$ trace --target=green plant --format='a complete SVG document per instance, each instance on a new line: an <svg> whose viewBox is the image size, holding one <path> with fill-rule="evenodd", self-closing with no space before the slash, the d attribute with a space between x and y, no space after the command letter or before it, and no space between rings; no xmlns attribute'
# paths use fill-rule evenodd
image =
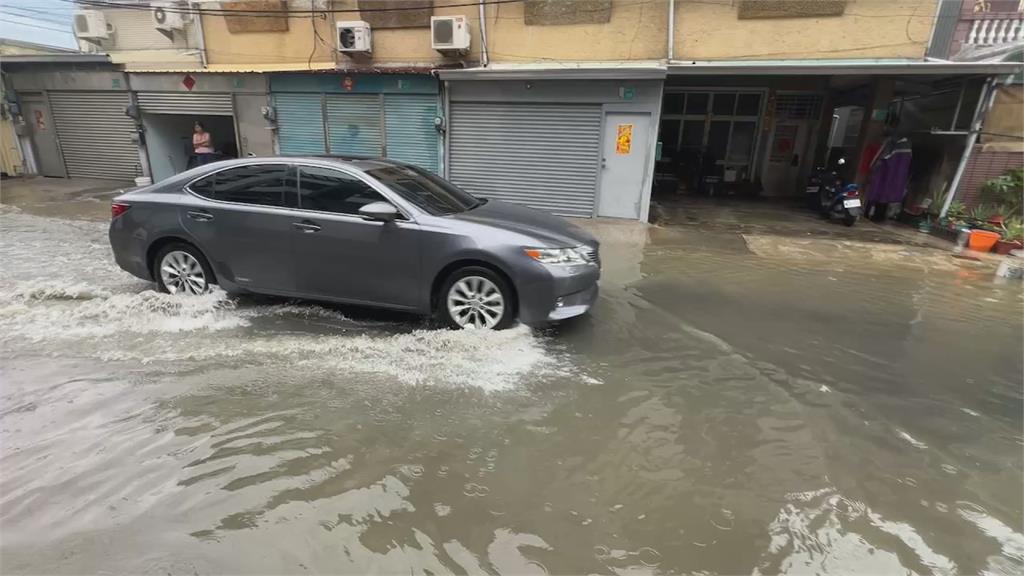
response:
<svg viewBox="0 0 1024 576"><path fill-rule="evenodd" d="M988 222L994 216L998 215L1000 212L996 206L989 204L980 204L972 209L969 216L980 223Z"/></svg>
<svg viewBox="0 0 1024 576"><path fill-rule="evenodd" d="M1024 222L1019 218L1015 218L1005 222L1003 233L1002 231L1003 240L1010 242L1015 241L1024 243Z"/></svg>
<svg viewBox="0 0 1024 576"><path fill-rule="evenodd" d="M982 186L982 190L986 195L995 200L1002 206L1002 215L1019 215L1024 205L1024 168L1010 170L1000 176L989 180Z"/></svg>
<svg viewBox="0 0 1024 576"><path fill-rule="evenodd" d="M960 220L967 216L966 206L961 201L953 201L950 205L946 215L947 218L951 220L955 219Z"/></svg>

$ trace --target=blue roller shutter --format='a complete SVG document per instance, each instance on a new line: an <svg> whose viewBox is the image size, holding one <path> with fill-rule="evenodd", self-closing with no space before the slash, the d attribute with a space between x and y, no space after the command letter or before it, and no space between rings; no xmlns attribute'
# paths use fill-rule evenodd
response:
<svg viewBox="0 0 1024 576"><path fill-rule="evenodd" d="M322 154L326 152L321 94L278 93L274 95L277 118L279 148L282 155Z"/></svg>
<svg viewBox="0 0 1024 576"><path fill-rule="evenodd" d="M438 172L438 133L434 126L434 121L438 113L437 97L433 95L385 94L386 149L387 157L416 165L434 172Z"/></svg>
<svg viewBox="0 0 1024 576"><path fill-rule="evenodd" d="M329 150L331 154L381 157L383 149L381 99L379 94L327 94L325 102L328 133Z"/></svg>

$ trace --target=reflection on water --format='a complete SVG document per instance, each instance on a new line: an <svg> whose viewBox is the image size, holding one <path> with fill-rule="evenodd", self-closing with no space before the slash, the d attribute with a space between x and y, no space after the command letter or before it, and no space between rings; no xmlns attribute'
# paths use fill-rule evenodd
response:
<svg viewBox="0 0 1024 576"><path fill-rule="evenodd" d="M0 278L0 467L0 548L4 572L59 573L427 573L508 574L827 573L1014 574L1024 570L1021 493L1021 291L944 265L907 270L884 258L854 265L752 253L735 241L693 243L684 231L635 228L604 230L606 264L600 301L592 316L557 328L492 333L435 331L417 320L304 303L213 295L189 300L156 294L112 265L101 224L55 221L8 211L0 215L2 274Z"/></svg>

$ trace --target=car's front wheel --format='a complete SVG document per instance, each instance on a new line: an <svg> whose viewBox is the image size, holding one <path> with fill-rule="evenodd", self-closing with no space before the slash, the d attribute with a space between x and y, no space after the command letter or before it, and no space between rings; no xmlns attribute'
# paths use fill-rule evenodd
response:
<svg viewBox="0 0 1024 576"><path fill-rule="evenodd" d="M196 295L209 292L213 281L212 271L206 259L198 249L188 244L180 243L173 243L162 248L157 254L154 260L154 275L156 279L158 290L166 293Z"/></svg>
<svg viewBox="0 0 1024 576"><path fill-rule="evenodd" d="M515 304L512 290L507 281L493 271L486 268L473 266L460 269L453 273L445 282L440 293L439 311L443 321L451 328L503 329L512 324L515 319Z"/></svg>

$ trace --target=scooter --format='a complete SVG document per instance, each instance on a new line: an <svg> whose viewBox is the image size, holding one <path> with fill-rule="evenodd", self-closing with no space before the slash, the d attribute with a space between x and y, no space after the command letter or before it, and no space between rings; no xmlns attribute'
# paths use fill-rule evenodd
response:
<svg viewBox="0 0 1024 576"><path fill-rule="evenodd" d="M838 189L838 187L822 186L820 194L821 209L824 216L829 219L840 218L845 226L853 226L862 214L862 206L859 185L850 183Z"/></svg>

